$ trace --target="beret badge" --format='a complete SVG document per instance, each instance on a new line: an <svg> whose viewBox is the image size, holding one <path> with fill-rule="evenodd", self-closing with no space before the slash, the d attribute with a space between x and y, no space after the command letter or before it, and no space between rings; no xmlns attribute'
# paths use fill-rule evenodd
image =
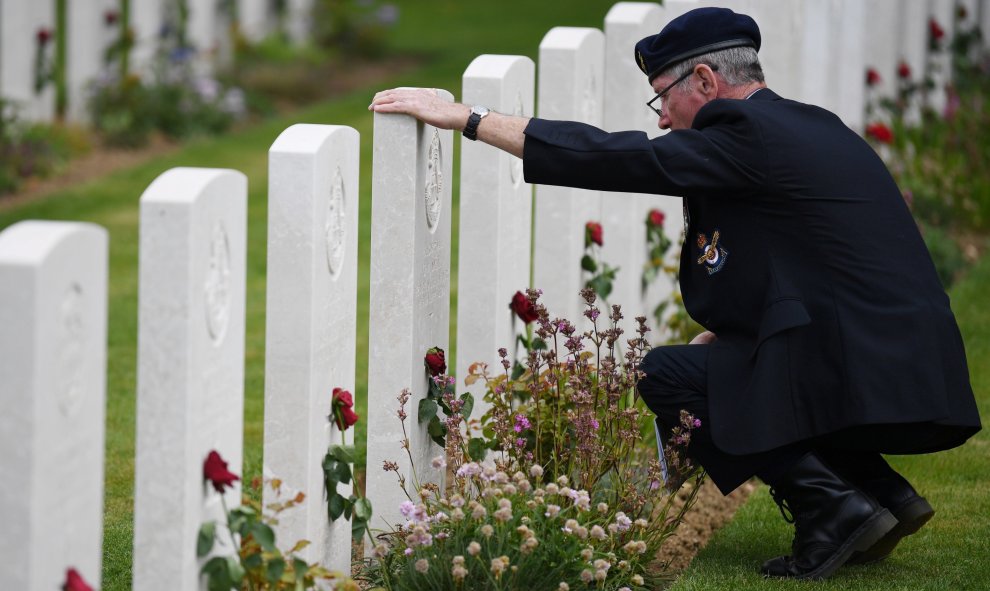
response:
<svg viewBox="0 0 990 591"><path fill-rule="evenodd" d="M636 51L637 62L640 68L644 74L648 74L648 69L644 58L642 52Z"/></svg>

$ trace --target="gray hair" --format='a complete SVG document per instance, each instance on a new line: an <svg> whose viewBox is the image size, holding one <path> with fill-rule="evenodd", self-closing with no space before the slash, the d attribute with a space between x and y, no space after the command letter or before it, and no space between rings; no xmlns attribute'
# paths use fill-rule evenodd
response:
<svg viewBox="0 0 990 591"><path fill-rule="evenodd" d="M731 86L738 86L755 82L764 82L764 74L758 58L757 52L754 48L742 46L724 49L705 54L680 62L665 72L675 79L685 74L700 64L707 64L717 70L719 75ZM687 79L678 85L682 86Z"/></svg>

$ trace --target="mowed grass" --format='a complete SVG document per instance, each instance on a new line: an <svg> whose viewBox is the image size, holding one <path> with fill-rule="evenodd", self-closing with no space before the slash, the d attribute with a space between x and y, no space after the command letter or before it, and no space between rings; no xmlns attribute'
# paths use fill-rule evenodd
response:
<svg viewBox="0 0 990 591"><path fill-rule="evenodd" d="M366 109L375 91L391 86L416 86L445 88L459 98L463 71L475 56L485 53L526 55L537 61L539 41L552 26L587 26L601 28L612 0L584 0L566 5L518 0L482 3L468 3L452 0L399 0L400 20L388 43L393 55L418 56L423 66L415 71L401 73L384 83L356 90L348 95L217 138L191 141L177 153L13 207L0 205L0 231L18 221L28 219L84 221L101 225L110 233L110 267L103 591L125 591L131 588L133 518L137 314L138 216L140 195L158 175L175 166L232 168L247 174L249 185L244 440L244 481L260 475L262 464L268 149L281 131L298 122L354 126L361 134L361 154L356 395L359 415L366 416L368 287L370 244L372 116ZM458 160L455 156L452 248L452 306L456 306ZM365 423L357 425L356 442L365 441ZM642 88L644 100L650 95L646 83ZM455 135L455 154L459 154L459 136Z"/></svg>
<svg viewBox="0 0 990 591"><path fill-rule="evenodd" d="M932 455L889 457L891 464L905 475L936 509L936 515L924 529L902 541L890 558L879 564L841 568L830 580L819 582L765 580L756 571L765 558L789 553L792 528L783 521L776 506L762 486L741 509L731 523L718 532L685 573L672 587L672 591L731 589L735 591L830 590L857 591L990 590L990 433L985 429L960 448ZM953 306L965 340L972 382L984 423L990 415L990 309L987 305L990 288L990 258L986 257L969 275L951 291Z"/></svg>

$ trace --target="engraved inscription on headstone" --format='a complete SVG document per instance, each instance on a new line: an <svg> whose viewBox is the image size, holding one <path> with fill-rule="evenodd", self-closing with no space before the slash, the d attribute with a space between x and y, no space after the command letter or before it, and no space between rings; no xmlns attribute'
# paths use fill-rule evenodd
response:
<svg viewBox="0 0 990 591"><path fill-rule="evenodd" d="M230 276L231 272L229 243L226 232L221 223L217 222L211 232L208 269L205 283L206 315L207 328L214 343L218 345L222 342L229 322L230 306Z"/></svg>
<svg viewBox="0 0 990 591"><path fill-rule="evenodd" d="M442 152L439 131L435 129L430 146L427 162L425 197L427 224L431 232L436 229L441 211L443 183L442 158Z"/></svg>
<svg viewBox="0 0 990 591"><path fill-rule="evenodd" d="M83 304L82 287L74 282L67 289L63 297L59 312L59 327L62 333L59 343L58 385L56 390L58 407L63 416L70 417L78 410L82 396L86 333L82 314Z"/></svg>
<svg viewBox="0 0 990 591"><path fill-rule="evenodd" d="M584 122L598 122L601 116L598 113L598 94L596 74L593 66L589 71L588 78L588 82L584 89L581 107Z"/></svg>
<svg viewBox="0 0 990 591"><path fill-rule="evenodd" d="M338 165L331 183L331 192L328 207L328 214L325 228L327 260L330 273L333 280L338 278L344 261L346 232L344 223L345 207L344 185L341 171Z"/></svg>

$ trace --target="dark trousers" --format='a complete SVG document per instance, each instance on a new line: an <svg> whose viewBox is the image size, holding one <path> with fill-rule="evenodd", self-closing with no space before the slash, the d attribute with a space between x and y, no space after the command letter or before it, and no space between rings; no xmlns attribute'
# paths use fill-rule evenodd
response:
<svg viewBox="0 0 990 591"><path fill-rule="evenodd" d="M850 462L872 461L886 464L877 452L842 452L831 443L824 441L804 441L757 454L735 455L716 447L711 437L707 389L708 345L673 345L654 348L645 357L640 367L647 374L639 383L638 390L648 408L656 414L661 434L666 443L670 429L680 424L680 410L685 409L701 421L701 426L693 430L687 453L696 463L701 465L723 494L727 494L754 475L771 485L784 475L791 465L807 453L814 451L827 458L833 465L848 458Z"/></svg>

